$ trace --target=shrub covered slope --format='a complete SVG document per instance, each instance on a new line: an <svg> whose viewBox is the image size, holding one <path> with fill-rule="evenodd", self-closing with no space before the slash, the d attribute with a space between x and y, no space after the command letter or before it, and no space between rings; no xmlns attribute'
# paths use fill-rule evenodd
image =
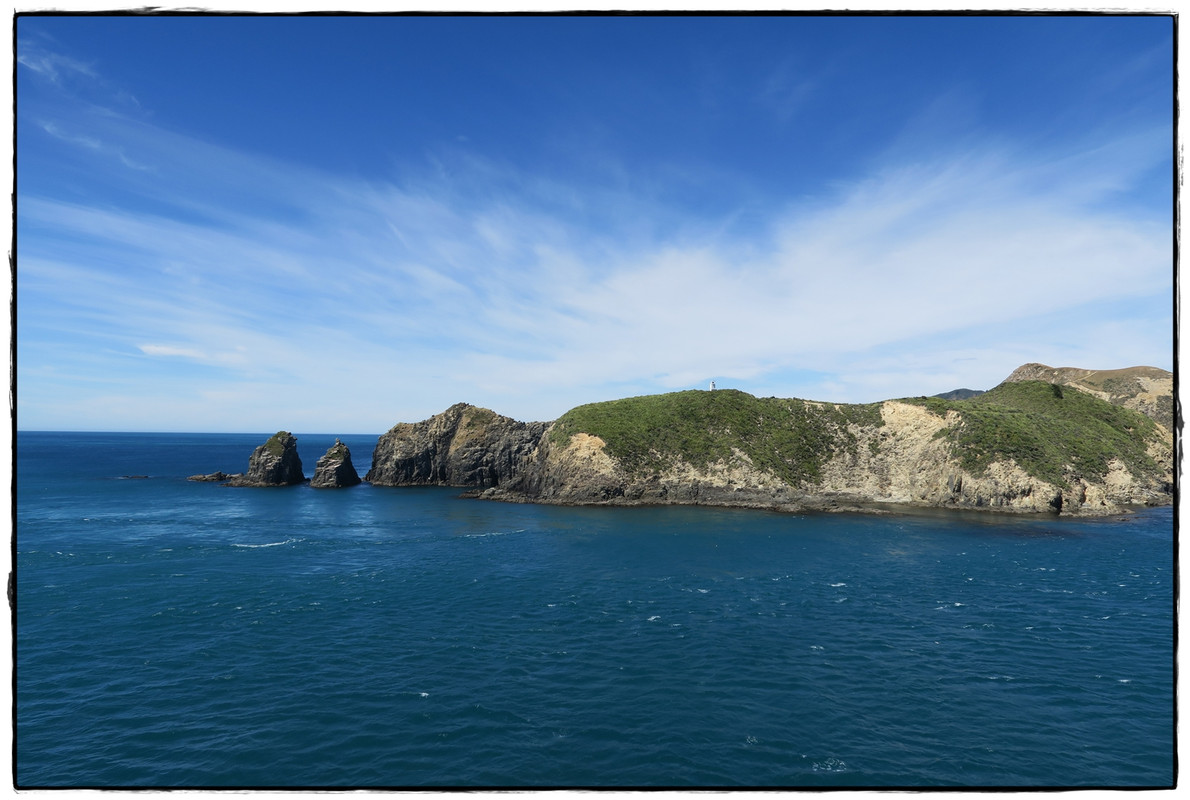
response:
<svg viewBox="0 0 1190 800"><path fill-rule="evenodd" d="M557 420L551 432L551 441L564 447L575 433L586 433L604 440L607 450L632 474L663 470L678 458L699 469L714 462L731 458L735 449L745 454L756 468L766 470L791 484L817 480L822 464L840 450L855 449L856 441L847 424L881 426L880 404L853 405L809 402L795 399L759 398L737 390L689 391L629 398L575 407Z"/></svg>
<svg viewBox="0 0 1190 800"><path fill-rule="evenodd" d="M1134 472L1154 476L1161 470L1147 452L1148 442L1158 433L1154 421L1136 411L1112 404L1068 386L1035 381L1003 383L990 391L968 400L950 400L939 398L908 398L902 401L922 405L941 417L954 410L962 417L960 423L939 433L949 439L964 468L976 474L982 473L991 462L1011 458L1029 474L1062 487L1069 487L1069 479L1105 474L1110 460L1119 458Z"/></svg>

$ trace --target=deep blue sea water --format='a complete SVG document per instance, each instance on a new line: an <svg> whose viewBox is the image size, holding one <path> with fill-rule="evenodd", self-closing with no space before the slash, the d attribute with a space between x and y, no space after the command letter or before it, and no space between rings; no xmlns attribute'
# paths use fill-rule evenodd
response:
<svg viewBox="0 0 1190 800"><path fill-rule="evenodd" d="M1037 519L956 513L896 516L796 515L701 508L563 508L459 499L451 489L235 489L184 480L190 473L245 470L249 453L268 435L21 433L17 434L16 625L16 783L20 786L391 786L1168 786L1174 781L1174 519L1169 508L1108 520ZM306 475L335 437L298 434ZM376 437L344 436L362 476Z"/></svg>

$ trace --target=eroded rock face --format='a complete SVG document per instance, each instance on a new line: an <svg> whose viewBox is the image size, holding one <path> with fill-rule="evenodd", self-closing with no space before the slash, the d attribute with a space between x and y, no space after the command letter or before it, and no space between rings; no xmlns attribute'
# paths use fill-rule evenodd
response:
<svg viewBox="0 0 1190 800"><path fill-rule="evenodd" d="M240 477L233 477L227 485L249 487L269 487L295 485L305 481L302 465L297 450L297 440L290 432L280 431L271 437L254 451L250 457L248 471Z"/></svg>
<svg viewBox="0 0 1190 800"><path fill-rule="evenodd" d="M400 423L381 436L373 455L373 466L364 478L371 484L384 486L440 485L483 489L500 485L516 477L538 445L547 423L521 422L469 404L459 403L440 414L418 423Z"/></svg>
<svg viewBox="0 0 1190 800"><path fill-rule="evenodd" d="M353 465L349 448L337 438L335 444L318 460L314 474L310 482L312 488L341 488L353 486L360 484L361 480Z"/></svg>
<svg viewBox="0 0 1190 800"><path fill-rule="evenodd" d="M605 442L596 436L578 432L567 445L554 445L547 434L541 436L539 442L516 477L506 485L508 491L529 498L551 502L581 504L604 503L624 498L630 479L618 462L605 451Z"/></svg>

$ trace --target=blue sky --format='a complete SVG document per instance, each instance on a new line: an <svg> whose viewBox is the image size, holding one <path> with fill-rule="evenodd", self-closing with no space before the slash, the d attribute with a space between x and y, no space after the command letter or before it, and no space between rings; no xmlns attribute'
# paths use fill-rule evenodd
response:
<svg viewBox="0 0 1190 800"><path fill-rule="evenodd" d="M1142 364L1173 368L1172 21L1165 17L422 17L25 17L17 19L17 419L20 429L378 433L465 400L522 419L552 419L580 403L705 386L711 380L755 394L850 402L993 386L1026 361L1104 369Z"/></svg>

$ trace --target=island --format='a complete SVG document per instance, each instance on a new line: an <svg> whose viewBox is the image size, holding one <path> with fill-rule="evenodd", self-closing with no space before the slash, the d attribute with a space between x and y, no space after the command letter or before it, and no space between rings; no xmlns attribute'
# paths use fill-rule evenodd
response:
<svg viewBox="0 0 1190 800"><path fill-rule="evenodd" d="M1097 371L1026 364L990 391L901 398L862 405L754 396L734 389L692 390L588 404L574 408L552 422L521 422L463 402L420 423L399 423L380 437L366 481L376 486L452 486L468 489L468 495L492 500L580 505L679 504L760 508L784 511L881 511L925 507L1071 515L1102 515L1173 502L1174 466L1172 373L1150 367Z"/></svg>

